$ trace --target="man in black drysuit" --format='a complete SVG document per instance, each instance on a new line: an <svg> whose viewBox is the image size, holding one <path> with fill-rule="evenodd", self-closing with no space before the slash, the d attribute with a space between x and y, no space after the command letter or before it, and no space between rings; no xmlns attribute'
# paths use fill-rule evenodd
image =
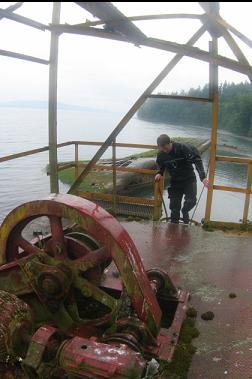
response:
<svg viewBox="0 0 252 379"><path fill-rule="evenodd" d="M157 155L157 163L159 170L155 177L155 181L159 181L163 175L166 168L171 177L168 189L168 195L170 200L171 220L172 223L179 223L180 215L180 210L182 211L183 221L185 224L189 224L189 211L196 205L197 187L196 177L194 172L193 163L198 171L199 176L205 187L209 188L209 182L206 176L201 157L197 149L193 146L185 144L174 142L171 141L169 136L162 134L157 139L157 144L160 150ZM184 195L185 197L183 206L181 210L181 203Z"/></svg>

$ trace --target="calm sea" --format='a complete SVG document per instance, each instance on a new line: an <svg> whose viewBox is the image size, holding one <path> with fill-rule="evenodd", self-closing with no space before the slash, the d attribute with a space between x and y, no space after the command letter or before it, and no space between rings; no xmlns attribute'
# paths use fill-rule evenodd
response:
<svg viewBox="0 0 252 379"><path fill-rule="evenodd" d="M21 158L8 162L0 163L0 221L16 206L29 200L44 197L49 193L49 179L44 171L48 161L48 151L33 156ZM48 145L47 111L43 109L28 109L0 108L0 156ZM104 141L120 119L122 115L118 113L95 111L85 112L61 110L58 115L58 143L73 140ZM158 124L142 121L134 117L116 141L123 142L155 144L156 138L160 133L166 133L173 137L178 136L208 138L210 134L210 129L193 126L178 126L167 124ZM212 218L219 220L239 221L242 216L245 195L231 192L215 191ZM218 144L218 153L226 155L252 156L252 140L227 133L219 133ZM244 165L219 162L216 167L216 184L246 187L246 169ZM74 160L74 147L66 147L59 150L59 160ZM194 218L199 221L204 214L206 195L205 189ZM80 148L80 159L90 159L95 152L96 147L84 147ZM131 149L118 149L117 154L122 157L143 150ZM68 186L60 183L60 192L67 192ZM205 168L208 164L208 152L203 156ZM238 149L231 149L223 146L225 144L238 147ZM198 193L200 193L203 185L198 181ZM105 154L105 158L112 157L109 149ZM252 210L250 209L249 219L252 220ZM167 193L164 195L168 204Z"/></svg>

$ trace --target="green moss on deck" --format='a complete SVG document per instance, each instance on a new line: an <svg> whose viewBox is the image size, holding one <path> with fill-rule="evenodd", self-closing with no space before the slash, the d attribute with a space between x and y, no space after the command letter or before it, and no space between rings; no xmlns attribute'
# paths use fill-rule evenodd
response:
<svg viewBox="0 0 252 379"><path fill-rule="evenodd" d="M79 188L80 191L86 191L91 192L104 193L106 192L105 185L110 182L111 182L112 178L112 173L110 172L92 171L90 175L89 174L81 184ZM67 169L59 172L59 178L63 183L71 185L74 181L75 177L75 168L69 168Z"/></svg>
<svg viewBox="0 0 252 379"><path fill-rule="evenodd" d="M168 363L162 363L161 368L160 379L187 379L188 373L194 353L196 352L196 348L192 344L193 339L199 336L199 331L195 327L195 320L189 318L184 321L181 331L178 343L176 347L172 362Z"/></svg>
<svg viewBox="0 0 252 379"><path fill-rule="evenodd" d="M250 223L242 223L244 224L229 222L215 221L211 221L203 224L203 228L207 231L221 230L224 232L236 232L237 234L247 232L251 233L252 231L252 224Z"/></svg>

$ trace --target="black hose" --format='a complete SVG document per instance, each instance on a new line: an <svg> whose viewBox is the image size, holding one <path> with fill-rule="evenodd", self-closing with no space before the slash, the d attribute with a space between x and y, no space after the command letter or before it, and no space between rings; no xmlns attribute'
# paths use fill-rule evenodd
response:
<svg viewBox="0 0 252 379"><path fill-rule="evenodd" d="M205 186L203 184L203 187L201 191L200 195L196 204L194 208L194 210L189 222L190 226L191 225L193 221L193 217L194 217L196 211L202 196ZM209 158L207 171L206 176L207 178L209 169L210 163L210 158Z"/></svg>
<svg viewBox="0 0 252 379"><path fill-rule="evenodd" d="M162 194L161 190L159 186L159 190L162 201L163 206L165 211L167 221L169 219L167 210L163 196L163 192Z"/></svg>

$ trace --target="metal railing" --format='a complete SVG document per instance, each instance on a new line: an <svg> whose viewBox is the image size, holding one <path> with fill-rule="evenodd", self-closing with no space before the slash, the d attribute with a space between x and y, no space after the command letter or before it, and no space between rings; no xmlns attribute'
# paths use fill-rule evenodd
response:
<svg viewBox="0 0 252 379"><path fill-rule="evenodd" d="M118 205L123 204L131 206L131 213L134 206L136 210L140 207L148 207L148 214L152 216L153 220L159 220L162 214L162 197L164 181L156 182L154 180L157 170L140 168L126 167L119 167L116 165L117 161L116 156L116 147L126 148L149 149L156 149L156 145L135 144L125 143L114 143L112 147L112 165L95 164L91 170L112 172L113 193L103 193L87 191L77 191L76 195L95 201L104 203L111 206L108 207L115 213L125 213ZM152 198L132 196L128 196L117 194L116 182L117 176L117 172L124 172L135 173L141 175L148 175L153 177L153 197ZM87 165L79 160L79 146L102 146L103 142L91 141L68 141L57 145L57 149L73 145L74 147L74 162L63 164L57 164L57 170L62 171L71 168L75 168L75 179L79 176L80 169ZM44 152L49 150L49 146L30 150L2 157L0 157L0 163L27 156Z"/></svg>
<svg viewBox="0 0 252 379"><path fill-rule="evenodd" d="M229 191L233 192L244 193L245 197L243 213L242 222L247 224L248 220L248 216L250 203L250 199L252 192L251 186L252 184L252 158L233 157L227 156L216 156L216 161L225 162L229 162L239 164L246 164L247 166L247 183L246 188L228 186L218 185L213 184L212 188L215 190Z"/></svg>
<svg viewBox="0 0 252 379"><path fill-rule="evenodd" d="M162 197L164 182L155 183L154 176L157 172L156 170L128 167L116 167L116 147L144 149L155 149L156 145L135 144L121 143L115 143L112 147L112 164L108 165L98 164L94 165L93 170L102 171L112 171L113 193L101 193L86 191L78 191L78 195L94 201L101 201L110 202L113 211L117 214L117 207L119 203L140 205L150 207L154 221L160 219L162 212ZM116 184L117 172L126 172L137 173L140 175L149 175L153 176L153 198L118 195L116 189ZM252 158L235 157L225 156L216 156L216 161L224 162L228 162L247 165L247 183L246 188L218 185L214 184L214 177L210 179L210 191L218 190L236 192L245 194L242 222L247 224L250 204L250 199L252 192L251 186L252 182ZM79 146L83 145L88 146L101 146L103 142L87 141L68 141L57 145L57 149L73 145L74 147L74 162L63 164L58 164L57 169L60 171L70 168L75 168L75 179L79 176L80 169L85 167L85 163L79 161ZM2 157L0 157L0 163L27 156L44 152L49 150L49 146L30 150ZM205 208L209 207L208 202Z"/></svg>
<svg viewBox="0 0 252 379"><path fill-rule="evenodd" d="M107 203L111 209L115 214L129 214L128 208L122 205L128 204L131 209L131 213L135 213L134 215L143 215L143 212L140 212L139 208L148 207L149 213L154 220L160 219L162 212L162 203L163 181L158 183L153 180L158 170L149 169L117 166L116 149L117 147L126 148L149 149L156 149L156 145L135 144L125 143L118 143L114 142L112 145L112 165L95 164L92 169L99 171L112 171L112 177L113 189L112 193L103 193L92 191L77 191L77 194L82 197L95 201L101 202L103 206ZM152 176L153 198L140 197L134 196L128 196L117 194L117 172L124 172L135 173L141 175L147 175ZM79 146L83 145L96 146L102 146L103 142L87 141L72 141L72 144L74 144L75 150L74 154L75 158L73 163L64 165L58 166L58 171L61 171L71 167L75 167L75 178L79 177L80 169L88 165L79 161ZM135 206L135 210L133 210L133 206Z"/></svg>

